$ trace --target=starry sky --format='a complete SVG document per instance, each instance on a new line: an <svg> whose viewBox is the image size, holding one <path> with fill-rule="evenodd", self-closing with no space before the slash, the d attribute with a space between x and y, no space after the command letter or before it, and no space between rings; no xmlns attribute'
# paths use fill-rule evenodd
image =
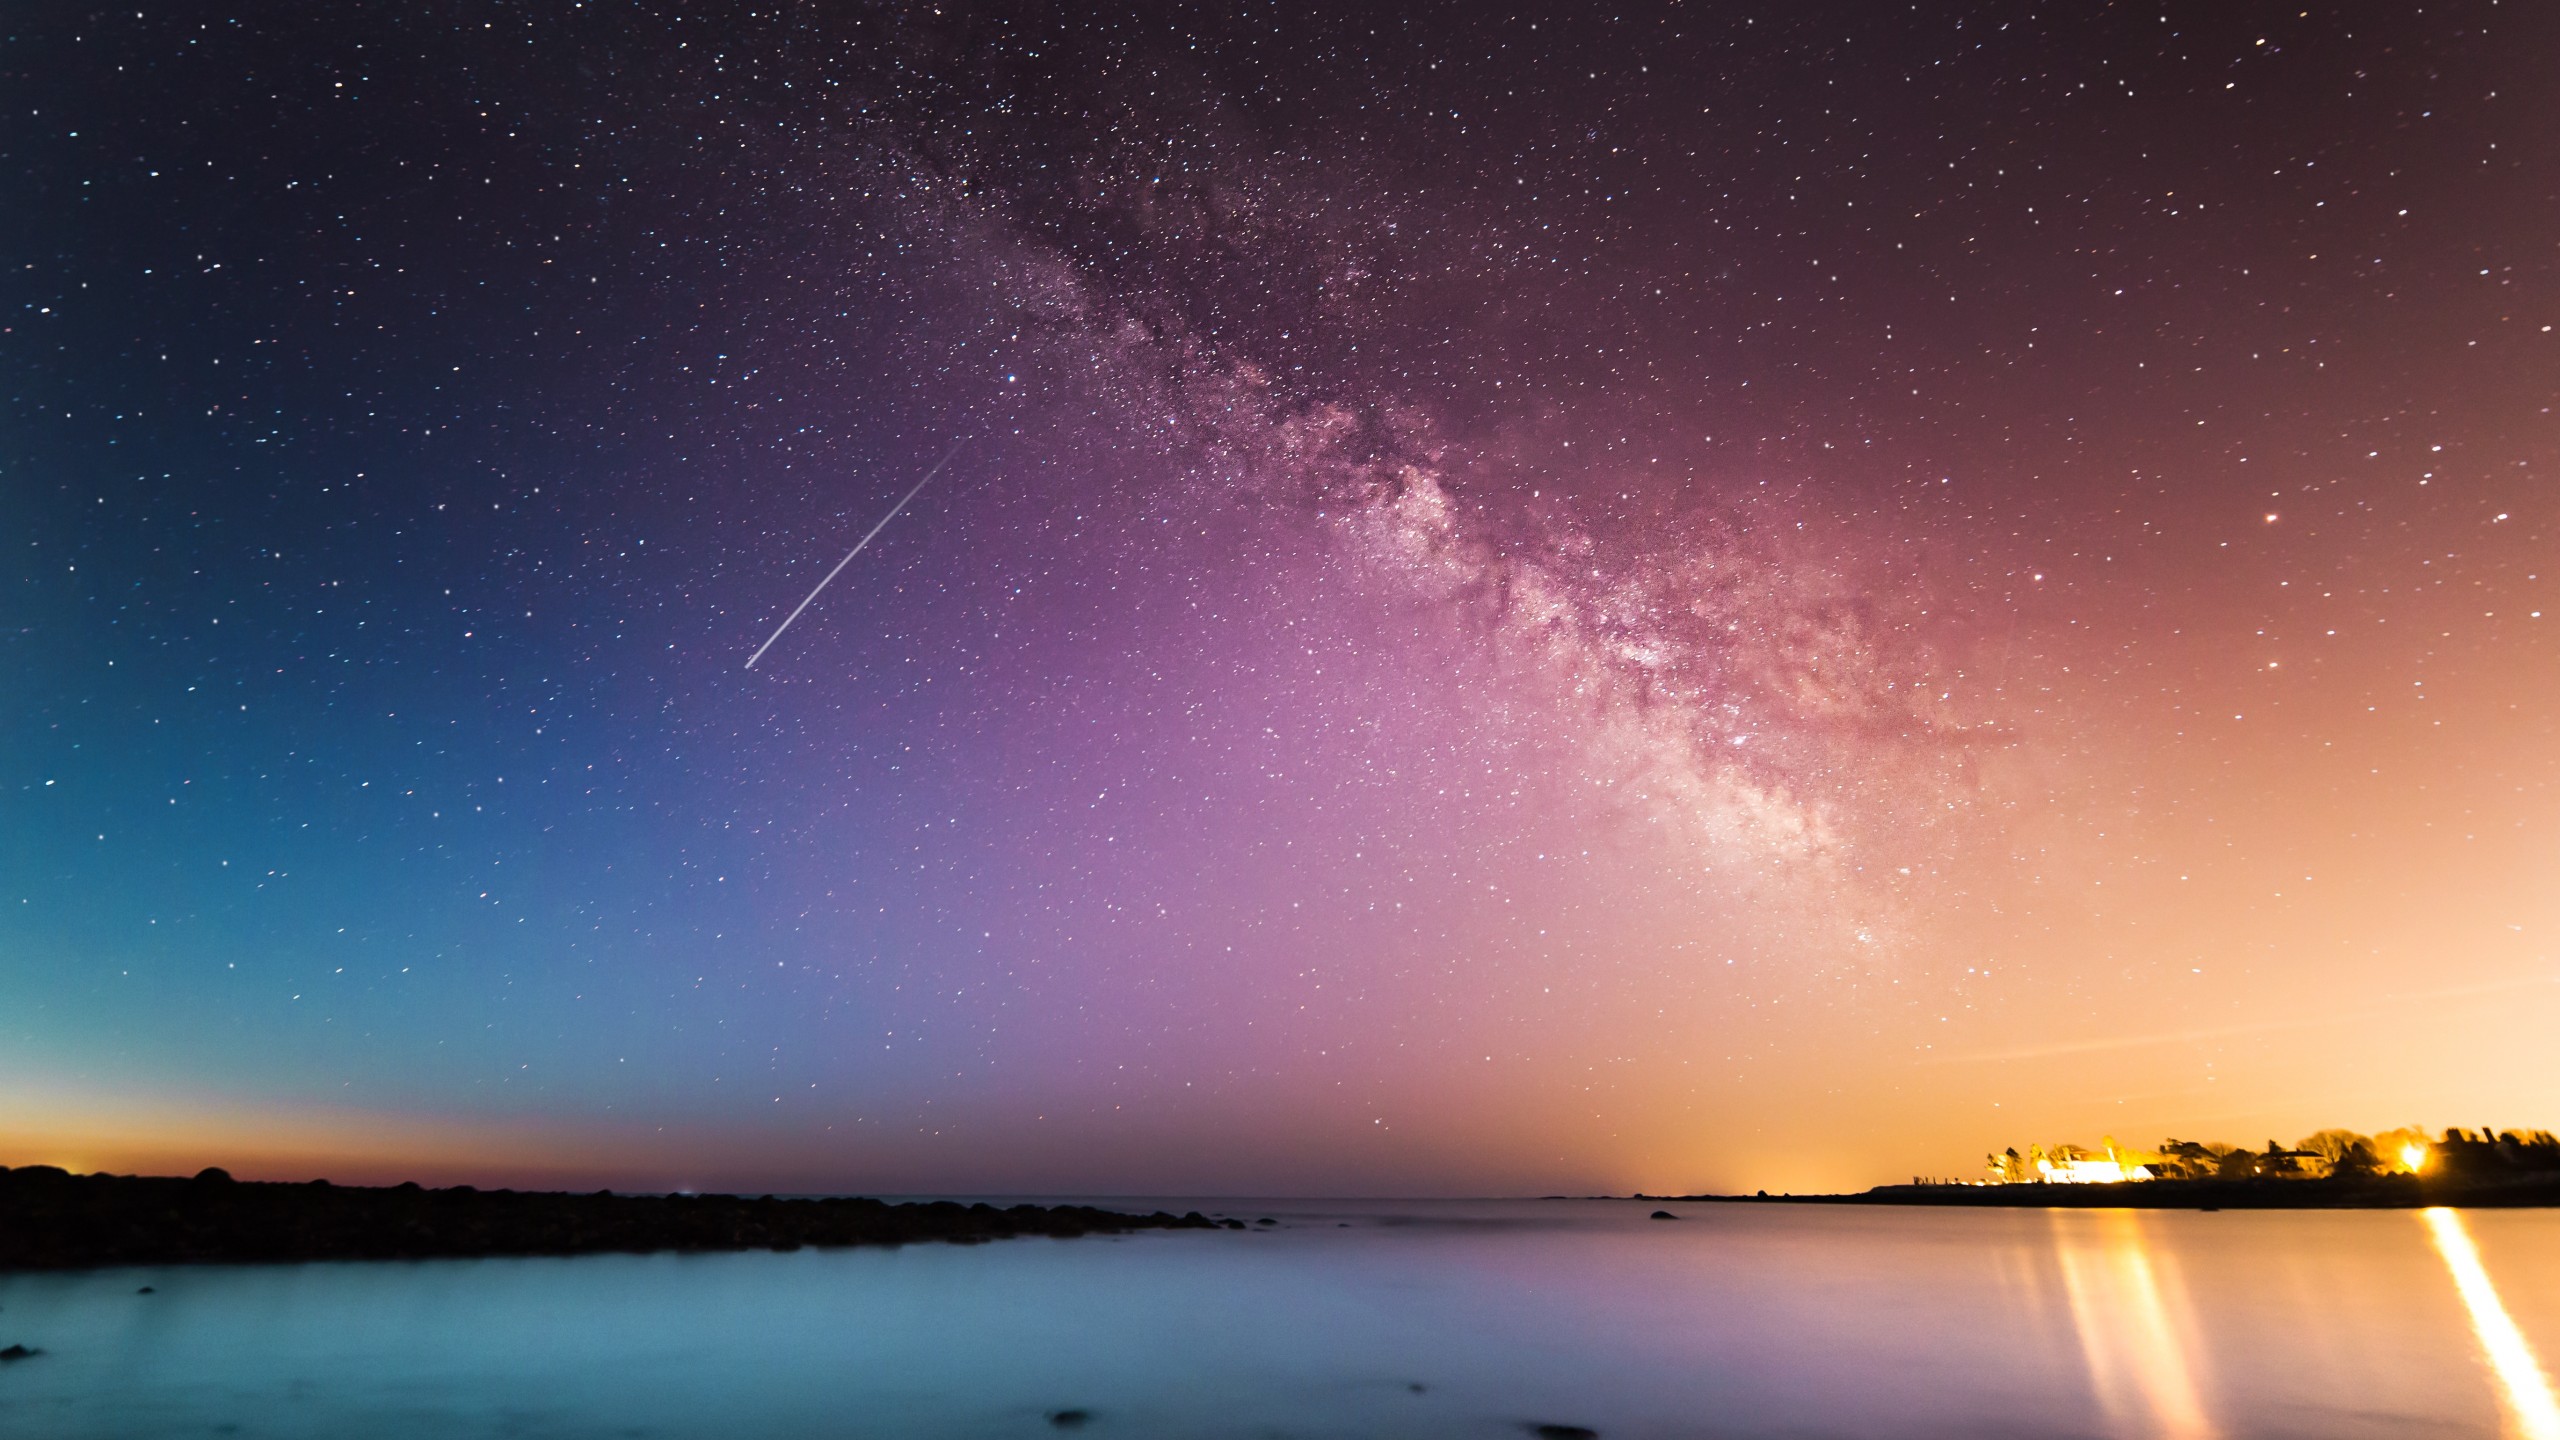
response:
<svg viewBox="0 0 2560 1440"><path fill-rule="evenodd" d="M2552 474L2560 463L2560 12L2529 5L1943 4L897 6L584 2L21 10L0 27L0 544L0 1161L381 1180L1030 1193L1471 1193L1856 1185L1971 1170L1996 1145L2169 1134L2255 1143L2331 1125L2550 1124L2560 1003L2560 613ZM887 508L955 445L952 462L762 657L744 662Z"/></svg>

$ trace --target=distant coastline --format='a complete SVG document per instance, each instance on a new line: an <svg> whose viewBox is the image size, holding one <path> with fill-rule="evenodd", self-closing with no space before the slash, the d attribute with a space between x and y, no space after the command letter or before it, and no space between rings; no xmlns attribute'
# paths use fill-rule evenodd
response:
<svg viewBox="0 0 2560 1440"><path fill-rule="evenodd" d="M1221 1228L1200 1213L1134 1215L1078 1205L999 1207L946 1201L895 1204L868 1198L787 1199L718 1195L521 1192L501 1189L337 1186L326 1182L242 1182L215 1168L191 1178L72 1174L43 1165L0 1169L0 1271L71 1269L133 1264L485 1257L655 1251L793 1250L810 1247L980 1242L1024 1236L1068 1237L1149 1230Z"/></svg>
<svg viewBox="0 0 2560 1440"><path fill-rule="evenodd" d="M1633 1195L1632 1200L1654 1202L1865 1205L2005 1208L2123 1208L2205 1210L2294 1210L2545 1207L2560 1206L2560 1174L2467 1181L2395 1175L2352 1180L2207 1179L2058 1184L1898 1184L1845 1194L1751 1194Z"/></svg>
<svg viewBox="0 0 2560 1440"><path fill-rule="evenodd" d="M2414 1126L2368 1135L2341 1129L2321 1130L2290 1148L2271 1140L2264 1149L2171 1139L2150 1150L2123 1147L2109 1136L2098 1150L2069 1143L2012 1148L1986 1156L1986 1179L1970 1183L1920 1178L1853 1194L1636 1196L1631 1198L1726 1202L1792 1201L1809 1203L2048 1208L2250 1209L2361 1209L2560 1206L2560 1138L2549 1131L2446 1128L2436 1139Z"/></svg>

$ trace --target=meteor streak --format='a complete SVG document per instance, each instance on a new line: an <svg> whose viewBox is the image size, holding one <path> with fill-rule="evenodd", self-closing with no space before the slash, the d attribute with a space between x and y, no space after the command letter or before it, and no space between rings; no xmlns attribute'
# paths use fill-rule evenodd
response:
<svg viewBox="0 0 2560 1440"><path fill-rule="evenodd" d="M889 510L812 590L746 662L744 668L751 669L818 595L956 456L969 437L964 436L903 496Z"/></svg>

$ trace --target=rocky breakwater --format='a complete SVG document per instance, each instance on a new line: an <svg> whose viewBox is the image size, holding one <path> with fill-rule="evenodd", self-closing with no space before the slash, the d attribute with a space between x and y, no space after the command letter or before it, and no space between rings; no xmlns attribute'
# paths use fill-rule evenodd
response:
<svg viewBox="0 0 2560 1440"><path fill-rule="evenodd" d="M241 1182L214 1168L190 1178L74 1174L43 1165L0 1169L0 1271L177 1262L414 1258L656 1251L791 1250L803 1247L978 1242L1029 1236L1068 1237L1152 1230L1217 1228L1199 1213L1134 1215L1078 1205L1002 1207L944 1201L895 1204L868 1198L787 1198L722 1195L523 1192L501 1189L337 1186L323 1180L300 1183Z"/></svg>

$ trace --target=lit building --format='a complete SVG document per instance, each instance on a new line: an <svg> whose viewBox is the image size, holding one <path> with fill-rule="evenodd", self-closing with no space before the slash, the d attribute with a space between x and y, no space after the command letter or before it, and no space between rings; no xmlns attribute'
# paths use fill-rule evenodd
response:
<svg viewBox="0 0 2560 1440"><path fill-rule="evenodd" d="M2068 1143L2049 1148L2035 1144L2024 1157L2014 1148L1988 1156L1989 1184L2106 1184L2155 1179L2155 1170L2138 1155L2119 1149L2110 1137L2099 1152Z"/></svg>
<svg viewBox="0 0 2560 1440"><path fill-rule="evenodd" d="M2041 1159L2036 1163L2040 1177L2045 1183L2119 1183L2153 1179L2150 1168L2138 1164L2128 1165L2116 1158L2081 1158L2061 1160Z"/></svg>

